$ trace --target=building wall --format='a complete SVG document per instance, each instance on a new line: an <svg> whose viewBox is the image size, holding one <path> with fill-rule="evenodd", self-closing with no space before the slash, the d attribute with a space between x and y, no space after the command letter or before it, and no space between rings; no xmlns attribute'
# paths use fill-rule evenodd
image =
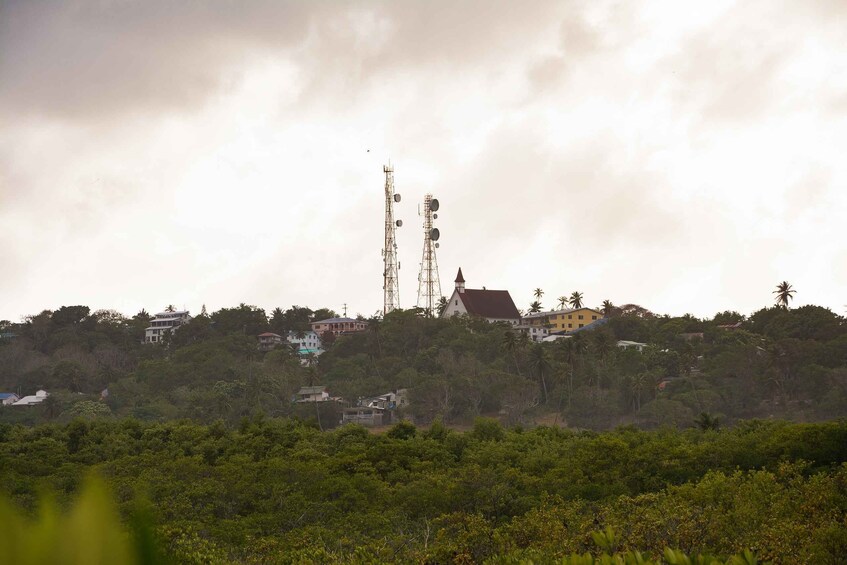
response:
<svg viewBox="0 0 847 565"><path fill-rule="evenodd" d="M367 329L367 322L356 320L351 321L339 322L331 322L327 323L321 322L315 322L311 323L312 331L316 332L319 335L329 331L335 335L341 335L339 334L363 331Z"/></svg>
<svg viewBox="0 0 847 565"><path fill-rule="evenodd" d="M164 334L189 321L191 317L188 311L180 311L178 312L165 312L157 314L149 323L148 327L145 331L145 343L156 343L161 341Z"/></svg>
<svg viewBox="0 0 847 565"><path fill-rule="evenodd" d="M455 315L466 315L467 311L462 301L458 295L458 291L454 290L441 317L444 318L449 318Z"/></svg>
<svg viewBox="0 0 847 565"><path fill-rule="evenodd" d="M588 308L582 308L572 312L564 313L552 313L548 318L548 326L551 331L562 331L560 330L571 331L583 327L603 317L602 312Z"/></svg>
<svg viewBox="0 0 847 565"><path fill-rule="evenodd" d="M304 333L302 338L298 337L296 332L289 332L287 340L290 344L298 346L300 350L314 350L317 355L320 355L323 351L322 344L319 335L314 331L309 331Z"/></svg>

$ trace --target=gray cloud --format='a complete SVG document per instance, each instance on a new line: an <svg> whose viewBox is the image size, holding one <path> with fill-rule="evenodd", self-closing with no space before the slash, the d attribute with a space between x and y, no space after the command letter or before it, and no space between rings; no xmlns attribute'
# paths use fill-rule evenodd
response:
<svg viewBox="0 0 847 565"><path fill-rule="evenodd" d="M64 118L72 117L91 118L122 112L186 109L202 103L209 94L226 83L226 71L238 75L238 66L256 45L290 46L304 40L314 19L321 19L321 6L298 2L253 2L248 10L236 2L152 2L67 3L11 2L0 8L0 75L0 103L8 109Z"/></svg>
<svg viewBox="0 0 847 565"><path fill-rule="evenodd" d="M776 240L774 232L801 230L835 210L846 172L825 153L845 142L836 125L844 120L847 85L831 81L791 77L809 44L834 58L845 52L844 2L740 3L706 26L688 20L689 31L676 33L675 24L641 17L645 3L543 1L525 7L511 1L469 2L150 2L62 3L8 2L0 4L0 185L0 220L13 227L0 261L16 270L15 280L0 281L1 312L23 313L46 305L44 297L110 306L193 301L216 307L239 302L320 304L347 301L354 310L371 313L379 302L380 169L376 154L396 157L407 228L401 233L404 305L412 304L420 240L412 208L425 189L442 198L442 275L447 283L459 263L481 284L519 288L522 284L595 285L591 293L622 299L616 280L638 277L625 291L674 307L690 298L679 288L707 280L736 281L747 264L765 278L777 273L769 260L725 259L725 250L759 254ZM800 218L771 206L758 178L774 179L764 155L791 156L793 174L771 188ZM760 130L787 136L790 119L803 124L796 139L773 148ZM39 265L50 262L64 285L56 291ZM819 155L802 147L818 129L822 134ZM733 166L751 186L719 173ZM786 256L802 246L786 232ZM562 264L571 256L583 259L578 271ZM744 157L727 165L726 145ZM742 135L750 147L733 146ZM168 278L144 277L166 271Z"/></svg>

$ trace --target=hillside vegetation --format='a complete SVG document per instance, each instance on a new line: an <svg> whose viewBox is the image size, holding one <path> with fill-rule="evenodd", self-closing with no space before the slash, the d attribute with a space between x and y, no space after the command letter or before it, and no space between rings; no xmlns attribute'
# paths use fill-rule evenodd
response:
<svg viewBox="0 0 847 565"><path fill-rule="evenodd" d="M259 414L320 420L321 428L338 425L338 408L326 404L321 412L292 405L291 396L303 385L327 385L332 395L354 402L357 398L406 387L411 403L406 415L422 425L439 418L448 425L469 424L479 415L495 417L507 424L544 423L605 430L622 424L714 427L750 417L815 421L847 415L847 324L843 318L820 306L763 308L748 318L728 311L709 319L656 316L640 307L608 308L608 324L554 343L534 344L502 325L467 319L440 320L421 317L414 311L398 311L370 321L369 330L324 343L328 350L314 366L303 366L288 347L264 353L257 350L256 335L268 330L280 333L308 330L310 320L333 314L330 310L275 309L269 317L259 308L243 305L199 316L173 333L165 344L141 344L147 313L128 318L114 311L90 312L86 306L70 306L32 316L20 324L1 324L18 337L0 341L0 389L31 394L42 387L52 394L42 406L0 410L0 421L29 423L129 416L145 422L187 418L201 422L234 422ZM649 344L643 352L616 347L619 339ZM107 387L110 394L101 401L100 392ZM720 328L740 322L738 328Z"/></svg>

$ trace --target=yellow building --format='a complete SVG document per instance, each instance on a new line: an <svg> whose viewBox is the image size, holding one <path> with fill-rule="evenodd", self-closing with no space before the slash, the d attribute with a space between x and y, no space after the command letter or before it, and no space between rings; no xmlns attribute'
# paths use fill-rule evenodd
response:
<svg viewBox="0 0 847 565"><path fill-rule="evenodd" d="M558 310L525 315L522 319L522 325L533 327L545 327L551 332L555 332L564 331L569 332L583 327L602 318L603 314L598 310L582 307L584 308Z"/></svg>

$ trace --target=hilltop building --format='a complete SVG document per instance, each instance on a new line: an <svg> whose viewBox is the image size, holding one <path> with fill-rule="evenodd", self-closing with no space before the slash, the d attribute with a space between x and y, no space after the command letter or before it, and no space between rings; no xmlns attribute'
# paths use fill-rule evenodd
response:
<svg viewBox="0 0 847 565"><path fill-rule="evenodd" d="M186 310L184 311L160 312L150 321L150 325L145 329L145 343L154 343L161 342L165 333L169 332L191 320L190 312Z"/></svg>
<svg viewBox="0 0 847 565"><path fill-rule="evenodd" d="M460 315L480 317L490 322L506 322L512 325L518 325L521 318L519 312L507 290L465 289L465 281L460 267L455 282L455 289L441 315L442 319Z"/></svg>
<svg viewBox="0 0 847 565"><path fill-rule="evenodd" d="M367 321L343 317L337 317L313 322L310 324L313 332L320 336L326 332L330 332L336 336L363 331L367 329L368 325Z"/></svg>

